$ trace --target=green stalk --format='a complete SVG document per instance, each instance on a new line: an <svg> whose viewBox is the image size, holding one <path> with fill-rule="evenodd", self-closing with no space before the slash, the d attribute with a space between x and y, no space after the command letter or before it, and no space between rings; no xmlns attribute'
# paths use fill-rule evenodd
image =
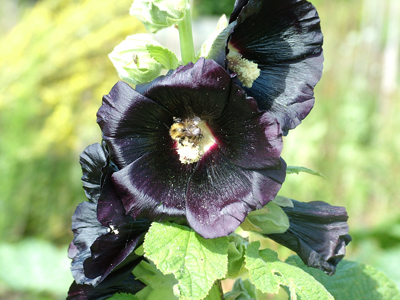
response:
<svg viewBox="0 0 400 300"><path fill-rule="evenodd" d="M187 8L184 19L178 24L179 35L180 41L181 54L183 63L186 64L190 62L195 62L195 54L193 41L192 28L191 20L190 7L189 3L187 4Z"/></svg>

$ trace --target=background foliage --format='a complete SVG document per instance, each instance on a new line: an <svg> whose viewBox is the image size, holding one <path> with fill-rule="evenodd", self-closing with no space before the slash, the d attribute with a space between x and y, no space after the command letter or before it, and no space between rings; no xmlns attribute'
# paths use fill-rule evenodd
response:
<svg viewBox="0 0 400 300"><path fill-rule="evenodd" d="M81 0L42 0L36 2L6 0L1 4L0 73L0 265L21 265L21 258L2 255L10 247L17 249L33 244L40 248L52 249L54 255L47 255L49 266L41 264L35 268L49 269L63 259L58 255L71 240L70 219L77 204L85 200L80 180L81 172L77 157L87 145L100 141L100 132L95 121L102 95L109 91L118 78L107 54L128 35L145 30L128 12L132 0L110 1ZM348 257L368 263L385 272L400 285L400 274L396 267L400 264L400 218L398 188L400 180L400 119L396 116L400 108L399 68L400 8L398 0L336 0L313 0L320 14L324 36L325 66L322 81L316 86L316 106L302 124L285 138L283 156L290 165L300 165L322 172L326 179L305 174L289 176L280 194L302 201L322 200L334 205L346 206L350 217L349 223L354 241L350 244ZM0 299L62 299L71 279L67 277L57 290L40 284L15 284L16 278L25 278L29 275L18 273L25 268L2 268L0 272ZM217 1L195 0L194 16L225 13L229 15L234 1ZM35 255L40 255L40 250L27 252L24 264L35 266ZM51 282L53 271L43 275ZM68 273L68 259L62 263ZM273 249L279 246L267 242Z"/></svg>

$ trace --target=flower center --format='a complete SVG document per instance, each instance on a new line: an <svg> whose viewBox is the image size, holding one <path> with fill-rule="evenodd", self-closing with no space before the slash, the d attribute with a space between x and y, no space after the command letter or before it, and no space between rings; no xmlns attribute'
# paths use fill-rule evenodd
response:
<svg viewBox="0 0 400 300"><path fill-rule="evenodd" d="M258 68L258 64L244 58L242 56L238 51L229 44L228 45L229 52L227 56L229 69L230 69L236 73L239 79L245 87L251 88L254 82L260 75L260 69Z"/></svg>
<svg viewBox="0 0 400 300"><path fill-rule="evenodd" d="M171 138L177 142L175 146L180 159L181 163L186 164L193 163L199 161L204 154L216 143L212 134L206 123L198 117L189 118L184 120L174 117L174 122L169 131Z"/></svg>

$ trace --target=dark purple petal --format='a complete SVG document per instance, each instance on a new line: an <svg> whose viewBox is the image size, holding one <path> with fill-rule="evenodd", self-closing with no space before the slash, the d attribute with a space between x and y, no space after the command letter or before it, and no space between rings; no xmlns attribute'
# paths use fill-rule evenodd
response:
<svg viewBox="0 0 400 300"><path fill-rule="evenodd" d="M97 114L97 121L102 129L103 137L109 147L111 157L119 168L123 168L150 151L162 148L167 149L172 148L173 144L169 136L169 127L172 123L173 117L167 110L160 105L138 93L127 84L123 82L118 82L112 89L109 94L103 97L103 104Z"/></svg>
<svg viewBox="0 0 400 300"><path fill-rule="evenodd" d="M138 292L146 286L140 281L135 279L135 277L131 272L138 262L128 265L115 271L108 276L105 280L95 287L91 286L91 285L72 283L68 292L67 300L98 300L107 299L113 295L117 293L127 293L134 294Z"/></svg>
<svg viewBox="0 0 400 300"><path fill-rule="evenodd" d="M195 165L193 164L182 164L173 149L166 153L150 153L142 157L125 168L113 174L112 178L121 199L127 212L134 218L141 216L157 220L161 219L164 215L171 216L185 216L185 203L187 183Z"/></svg>
<svg viewBox="0 0 400 300"><path fill-rule="evenodd" d="M236 0L235 2L233 11L230 17L229 23L231 23L236 20L239 14L243 8L249 1L250 0Z"/></svg>
<svg viewBox="0 0 400 300"><path fill-rule="evenodd" d="M186 212L187 220L191 227L198 233L205 238L213 238L227 235L231 233L243 222L247 215L251 210L260 209L269 202L273 200L280 188L285 177L286 165L283 163L278 170L269 170L265 171L261 170L253 171L245 170L233 164L221 153L214 151L205 157L197 167L189 182L186 203Z"/></svg>
<svg viewBox="0 0 400 300"><path fill-rule="evenodd" d="M233 232L244 220L250 210L255 208L250 181L245 172L239 167L231 163L225 156L220 153L213 151L203 159L196 169L189 182L186 201L186 214L187 220L191 227L198 233L205 238L213 238L227 235Z"/></svg>
<svg viewBox="0 0 400 300"><path fill-rule="evenodd" d="M232 94L231 89L233 88L237 91L238 87L234 85L229 74L214 61L201 58L195 64L191 63L187 65L179 67L167 76L161 76L150 83L137 86L137 90L168 109L174 117L182 119L191 118L195 116L206 122L211 131L213 131L212 125L214 121L219 119L227 104ZM243 90L238 97L242 101L247 101ZM173 124L170 121L168 128ZM218 134L216 131L212 133Z"/></svg>
<svg viewBox="0 0 400 300"><path fill-rule="evenodd" d="M282 207L289 218L290 226L288 230L282 234L272 234L267 236L273 240L283 245L296 252L307 266L321 269L329 275L333 275L337 265L345 255L345 247L351 240L348 224L347 225L348 216L344 207L332 206L323 202L314 202L304 203L293 200L294 207Z"/></svg>
<svg viewBox="0 0 400 300"><path fill-rule="evenodd" d="M246 98L241 89L233 86L231 96L228 104L219 119L211 121L209 125L218 141L222 152L234 163L246 169L260 169L279 166L279 159L282 149L282 132L276 118L268 112L261 114L258 112L256 102L251 98Z"/></svg>
<svg viewBox="0 0 400 300"><path fill-rule="evenodd" d="M98 237L108 233L108 228L101 225L97 218L97 204L89 202L84 202L79 204L72 218L72 230L74 233L74 239L71 243L68 252L69 258L73 259L71 263L71 271L75 281L79 284L88 284L95 285L99 282L100 278L89 278L84 275L83 262L91 256L91 252L90 248L94 242Z"/></svg>
<svg viewBox="0 0 400 300"><path fill-rule="evenodd" d="M139 259L133 252L143 241L144 233L148 231L151 223L149 220L143 219L134 220L126 214L121 202L116 193L112 185L109 177L107 177L104 184L102 193L98 203L97 213L99 221L104 225L108 227L108 233L98 237L91 247L91 256L84 261L84 265L85 275L90 278L99 278L100 283L105 278L117 267L128 264L132 261Z"/></svg>
<svg viewBox="0 0 400 300"><path fill-rule="evenodd" d="M97 204L88 202L84 202L79 205L73 217L72 227L75 237L69 248L69 257L73 259L71 266L71 270L74 278L77 284L89 284L95 286L104 280L114 269L129 264L139 259L133 252L143 241L143 236L150 226L150 221L143 219L135 221L129 216L125 215L125 211L120 200L116 195L110 182L110 173L103 184L102 192Z"/></svg>
<svg viewBox="0 0 400 300"><path fill-rule="evenodd" d="M80 156L80 162L82 169L83 175L81 179L82 181L86 196L89 200L96 203L100 195L101 187L101 182L103 171L107 164L107 160L106 155L100 144L96 143L87 147Z"/></svg>
<svg viewBox="0 0 400 300"><path fill-rule="evenodd" d="M274 199L281 187L285 179L286 175L286 162L281 158L278 165L275 169L271 169L255 170L251 173L251 180L254 198L258 201L257 206L257 210L263 207L267 204Z"/></svg>
<svg viewBox="0 0 400 300"><path fill-rule="evenodd" d="M170 111L174 117L185 118L195 115L206 121L213 119L219 118L229 99L232 81L228 73L216 63L212 60L207 60L201 58L194 64L190 63L184 66L181 66L167 76L162 76L157 78L149 84L137 86L137 90L145 96L155 101Z"/></svg>
<svg viewBox="0 0 400 300"><path fill-rule="evenodd" d="M310 3L304 0L248 0L239 2L235 9L233 16L237 16L237 24L228 43L233 47L245 58L258 64L261 73L250 88L244 87L245 91L257 101L260 109L274 112L282 126L282 130L286 131L295 127L305 118L313 106L314 102L313 89L321 77L323 60L322 49L323 37L320 28L320 21L316 10Z"/></svg>
<svg viewBox="0 0 400 300"><path fill-rule="evenodd" d="M133 252L137 247L143 243L144 234L131 233L131 236L126 228L125 232L118 230L118 235L114 231L102 236L98 237L91 247L92 255L83 262L85 276L89 278L97 278L98 282L102 282L114 269L134 262L139 263L141 258L133 253Z"/></svg>

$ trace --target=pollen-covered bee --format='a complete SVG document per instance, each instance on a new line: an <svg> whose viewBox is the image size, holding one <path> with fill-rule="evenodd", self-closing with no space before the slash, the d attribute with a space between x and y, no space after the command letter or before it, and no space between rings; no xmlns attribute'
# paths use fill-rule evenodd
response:
<svg viewBox="0 0 400 300"><path fill-rule="evenodd" d="M173 117L174 123L170 129L170 135L172 139L177 141L183 146L187 146L189 142L192 146L197 146L199 142L203 139L203 135L198 125L201 121L200 117L196 117L189 119L182 120L182 119Z"/></svg>

